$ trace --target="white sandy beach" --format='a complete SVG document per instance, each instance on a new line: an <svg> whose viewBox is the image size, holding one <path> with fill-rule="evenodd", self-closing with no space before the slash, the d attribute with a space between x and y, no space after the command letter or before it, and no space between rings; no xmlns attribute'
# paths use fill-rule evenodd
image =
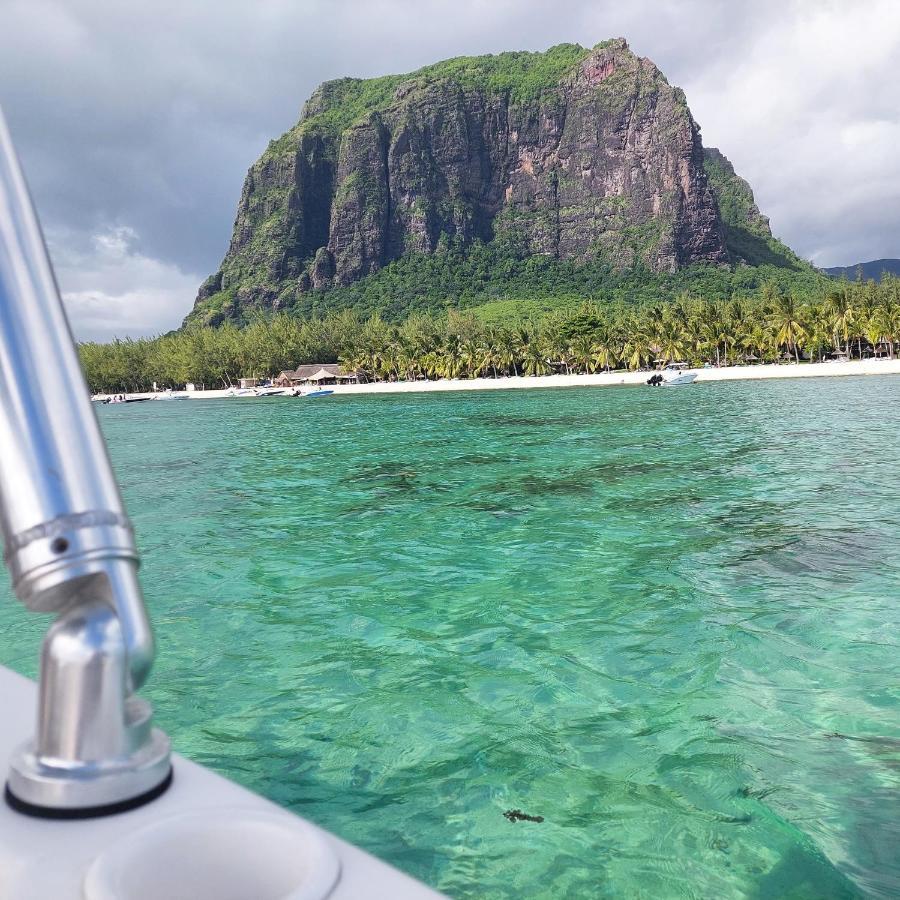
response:
<svg viewBox="0 0 900 900"><path fill-rule="evenodd" d="M490 378L425 380L332 385L328 387L336 394L378 394L424 392L518 389L535 388L594 387L630 385L644 385L650 376L650 372L614 371L607 373ZM804 363L798 364L770 364L693 369L698 373L697 382L779 378L800 378L900 374L900 358L892 359L853 360L844 362ZM185 392L193 399L221 399L229 396L229 389ZM154 393L127 394L133 398L162 396ZM97 395L101 399L106 395Z"/></svg>

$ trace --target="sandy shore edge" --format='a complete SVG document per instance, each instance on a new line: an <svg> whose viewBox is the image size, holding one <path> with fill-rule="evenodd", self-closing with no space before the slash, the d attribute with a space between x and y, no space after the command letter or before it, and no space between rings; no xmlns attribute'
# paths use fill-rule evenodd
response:
<svg viewBox="0 0 900 900"><path fill-rule="evenodd" d="M376 394L570 387L587 386L596 387L630 385L645 385L650 372L615 371L607 373L462 379L444 379L432 381L382 382L363 384L345 384L328 386L336 394ZM798 378L900 374L900 358L859 360L836 362L741 366L692 370L698 373L697 382L743 380L777 378ZM221 399L229 396L228 389L184 392L192 399ZM157 398L161 393L135 393L126 395L130 398ZM95 399L102 399L107 395L95 395Z"/></svg>

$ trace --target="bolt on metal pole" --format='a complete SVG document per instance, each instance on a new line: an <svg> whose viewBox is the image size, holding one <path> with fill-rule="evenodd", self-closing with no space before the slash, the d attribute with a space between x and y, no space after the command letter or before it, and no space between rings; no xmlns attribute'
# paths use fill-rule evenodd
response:
<svg viewBox="0 0 900 900"><path fill-rule="evenodd" d="M36 736L13 757L6 793L9 804L26 813L68 818L104 814L137 805L162 792L171 780L168 738L151 724L151 707L134 693L145 682L154 658L154 644L137 577L138 558L133 535L90 400L37 218L3 117L0 111L0 521L6 562L17 598L32 611L58 613L42 647Z"/></svg>

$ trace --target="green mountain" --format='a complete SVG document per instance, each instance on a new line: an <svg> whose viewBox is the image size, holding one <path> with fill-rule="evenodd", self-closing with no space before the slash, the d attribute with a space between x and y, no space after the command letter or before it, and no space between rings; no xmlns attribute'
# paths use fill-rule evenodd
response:
<svg viewBox="0 0 900 900"><path fill-rule="evenodd" d="M719 151L705 148L681 89L670 86L658 68L617 39L589 48L562 44L543 53L520 52L444 61L409 74L364 80L348 78L322 84L305 104L298 124L268 147L246 176L229 249L218 271L203 283L189 320L210 323L244 319L255 310L293 309L306 314L346 308L398 318L417 310L500 305L509 311L556 305L588 296L654 299L690 290L727 295L756 291L766 279L809 291L824 277L773 237L748 185Z"/></svg>

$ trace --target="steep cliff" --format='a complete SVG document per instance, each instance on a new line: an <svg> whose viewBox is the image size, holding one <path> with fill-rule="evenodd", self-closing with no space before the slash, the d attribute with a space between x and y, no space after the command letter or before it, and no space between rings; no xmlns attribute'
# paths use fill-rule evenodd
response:
<svg viewBox="0 0 900 900"><path fill-rule="evenodd" d="M351 284L402 257L486 243L515 258L540 256L581 263L607 262L616 271L640 265L658 273L671 273L695 263L755 262L773 239L748 187L718 151L705 151L681 89L671 87L652 61L635 56L621 38L588 49L564 44L543 53L514 53L450 60L409 74L365 80L343 79L323 84L306 103L297 126L269 146L245 179L229 250L219 270L202 285L192 318L213 323L254 309L293 305L298 297Z"/></svg>

